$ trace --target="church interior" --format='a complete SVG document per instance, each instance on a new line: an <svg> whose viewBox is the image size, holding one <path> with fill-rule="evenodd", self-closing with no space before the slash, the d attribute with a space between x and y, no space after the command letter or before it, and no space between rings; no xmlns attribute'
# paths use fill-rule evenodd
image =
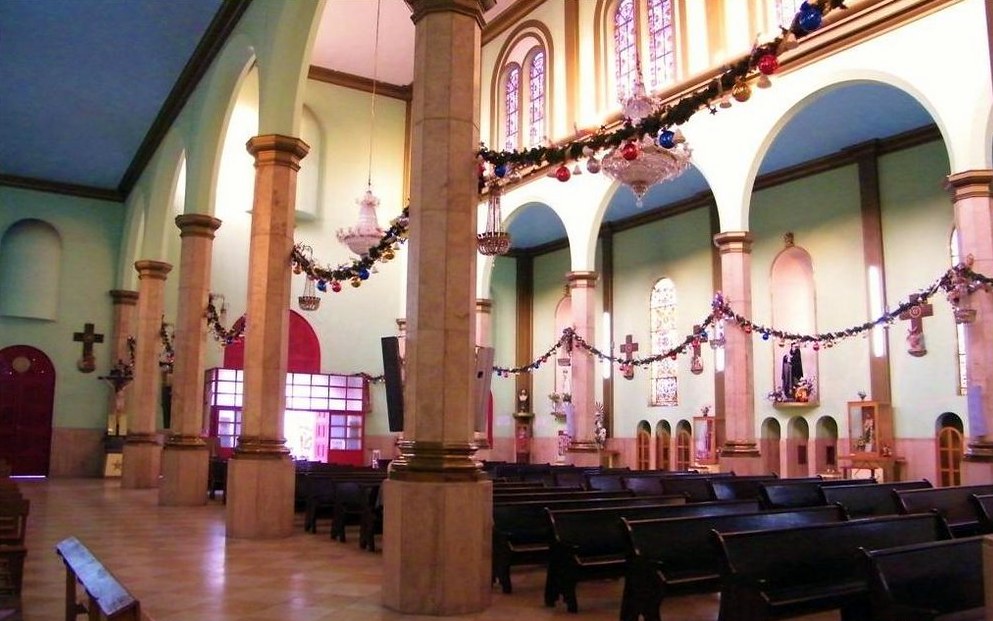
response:
<svg viewBox="0 0 993 621"><path fill-rule="evenodd" d="M719 502L724 477L754 481L765 511L820 504L773 499L777 483L830 498L827 489L884 485L887 500L918 488L955 489L980 526L964 530L946 513L937 539L987 534L983 498L993 491L993 271L993 6L982 0L201 0L173 3L146 0L8 0L0 5L0 420L0 547L28 551L0 562L0 619L49 619L65 613L65 538L78 538L142 604L138 619L397 619L425 615L491 620L571 615L569 588L549 592L543 561L513 568L514 590L498 579L497 509L518 481L593 495L592 476L609 476L633 496L658 495L662 504ZM850 618L836 606L745 614L747 598L712 588L665 598L661 613L670 619ZM325 540L331 520L306 533L331 472L354 472L376 515L347 522L348 544ZM579 617L632 619L624 579L580 582ZM5 562L18 564L17 595L4 598ZM20 539L5 543L3 526L22 507ZM676 479L708 485L705 499Z"/></svg>

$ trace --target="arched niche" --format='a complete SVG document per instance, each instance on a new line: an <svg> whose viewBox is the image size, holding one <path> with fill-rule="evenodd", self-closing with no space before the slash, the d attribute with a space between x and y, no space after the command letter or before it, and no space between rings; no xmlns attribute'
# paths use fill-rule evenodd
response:
<svg viewBox="0 0 993 621"><path fill-rule="evenodd" d="M787 425L786 460L786 477L804 477L809 476L810 470L808 447L810 434L809 425L803 417L795 416L790 419Z"/></svg>
<svg viewBox="0 0 993 621"><path fill-rule="evenodd" d="M832 416L822 416L816 421L815 428L814 459L814 473L837 473L838 423Z"/></svg>
<svg viewBox="0 0 993 621"><path fill-rule="evenodd" d="M802 335L816 333L816 300L812 260L807 251L794 245L793 234L787 233L785 237L786 246L775 258L771 267L770 286L772 325L783 331ZM817 351L801 342L780 342L772 345L775 349L773 378L777 406L812 405L817 403L819 393L817 388L818 368Z"/></svg>
<svg viewBox="0 0 993 621"><path fill-rule="evenodd" d="M937 481L941 487L961 485L961 464L964 452L964 428L962 419L957 415L951 412L945 412L938 417L936 421Z"/></svg>
<svg viewBox="0 0 993 621"><path fill-rule="evenodd" d="M323 130L315 113L307 106L303 106L301 121L301 138L310 148L307 156L301 161L297 179L295 209L297 220L308 221L316 220L319 216L319 209L321 197L321 176L323 157Z"/></svg>
<svg viewBox="0 0 993 621"><path fill-rule="evenodd" d="M55 228L46 222L36 219L24 219L16 222L7 228L0 240L0 315L55 321L58 317L62 247L61 237Z"/></svg>
<svg viewBox="0 0 993 621"><path fill-rule="evenodd" d="M692 452L693 448L692 435L692 429L689 421L682 420L677 423L676 429L675 448L675 470L680 471L688 470L692 464Z"/></svg>
<svg viewBox="0 0 993 621"><path fill-rule="evenodd" d="M642 420L638 424L636 430L636 470L647 470L651 469L651 427L647 421Z"/></svg>
<svg viewBox="0 0 993 621"><path fill-rule="evenodd" d="M760 440L760 451L762 458L764 472L778 474L783 472L781 461L781 441L782 433L781 426L778 420L772 417L768 417L762 422Z"/></svg>
<svg viewBox="0 0 993 621"><path fill-rule="evenodd" d="M672 469L672 457L671 453L672 435L671 427L668 421L663 420L657 423L655 429L656 455L656 469L667 471Z"/></svg>
<svg viewBox="0 0 993 621"><path fill-rule="evenodd" d="M572 394L572 377L571 354L565 346L560 346L557 351L555 367L554 392L560 395ZM560 300L556 306L555 313L555 338L557 339L561 337L565 329L574 327L571 298L567 292Z"/></svg>

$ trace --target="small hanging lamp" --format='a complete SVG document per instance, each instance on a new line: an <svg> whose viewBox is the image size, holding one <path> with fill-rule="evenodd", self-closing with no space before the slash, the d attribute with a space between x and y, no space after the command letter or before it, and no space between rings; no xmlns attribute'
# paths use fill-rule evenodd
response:
<svg viewBox="0 0 993 621"><path fill-rule="evenodd" d="M502 229L501 202L501 195L502 191L499 184L490 184L486 228L484 232L477 234L477 243L479 252L487 256L504 255L509 251L511 240L510 235Z"/></svg>
<svg viewBox="0 0 993 621"><path fill-rule="evenodd" d="M318 309L320 305L320 299L316 293L315 282L313 278L310 274L306 274L305 278L305 282L302 294L298 298L298 304L301 310L306 311L314 311ZM312 247L301 244L299 247L308 264L312 264Z"/></svg>

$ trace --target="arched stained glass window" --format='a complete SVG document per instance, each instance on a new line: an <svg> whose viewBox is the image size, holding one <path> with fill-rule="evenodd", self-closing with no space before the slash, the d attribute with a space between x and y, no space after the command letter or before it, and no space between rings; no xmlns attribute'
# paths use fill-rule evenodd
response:
<svg viewBox="0 0 993 621"><path fill-rule="evenodd" d="M963 324L956 323L956 340L958 379L958 394L963 395L967 394L968 383L967 380L967 365L968 361L966 351L965 328ZM959 248L959 238L957 228L954 228L951 235L950 242L950 259L952 268L961 262Z"/></svg>
<svg viewBox="0 0 993 621"><path fill-rule="evenodd" d="M614 33L615 77L619 101L623 101L632 93L638 69L637 64L637 48L635 18L636 17L634 0L620 0L617 4L614 16Z"/></svg>
<svg viewBox="0 0 993 621"><path fill-rule="evenodd" d="M520 90L521 68L516 62L507 66L504 84L504 148L509 149L516 149L518 145L520 132Z"/></svg>
<svg viewBox="0 0 993 621"><path fill-rule="evenodd" d="M782 26L788 28L791 24L803 1L804 0L776 0L775 4L778 23Z"/></svg>
<svg viewBox="0 0 993 621"><path fill-rule="evenodd" d="M529 126L528 131L529 147L537 146L543 142L545 135L545 93L546 89L545 80L545 51L538 47L531 55L529 65L529 112L528 116Z"/></svg>
<svg viewBox="0 0 993 621"><path fill-rule="evenodd" d="M675 76L675 47L673 17L673 0L648 0L649 58L649 88L655 90L674 80Z"/></svg>
<svg viewBox="0 0 993 621"><path fill-rule="evenodd" d="M655 283L652 291L650 305L651 350L653 357L672 350L677 344L676 316L677 304L675 285L671 279L663 278ZM651 403L656 406L678 406L677 369L676 361L667 357L651 364Z"/></svg>

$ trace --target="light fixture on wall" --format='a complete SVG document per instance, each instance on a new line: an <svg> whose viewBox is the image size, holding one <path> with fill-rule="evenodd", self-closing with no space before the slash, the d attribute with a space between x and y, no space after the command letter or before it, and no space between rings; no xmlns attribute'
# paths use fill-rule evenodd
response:
<svg viewBox="0 0 993 621"><path fill-rule="evenodd" d="M357 224L353 227L339 229L337 233L337 240L344 244L354 253L360 257L366 256L369 252L382 238L386 231L379 226L376 209L381 201L372 193L371 175L376 96L378 71L378 50L381 0L377 0L375 36L373 62L373 73L369 130L369 153L367 187L363 196L355 201L359 206L359 216Z"/></svg>
<svg viewBox="0 0 993 621"><path fill-rule="evenodd" d="M511 244L511 239L509 234L502 229L501 196L502 191L500 185L493 183L489 188L486 228L484 232L477 234L477 245L480 253L487 256L503 255L508 252Z"/></svg>

